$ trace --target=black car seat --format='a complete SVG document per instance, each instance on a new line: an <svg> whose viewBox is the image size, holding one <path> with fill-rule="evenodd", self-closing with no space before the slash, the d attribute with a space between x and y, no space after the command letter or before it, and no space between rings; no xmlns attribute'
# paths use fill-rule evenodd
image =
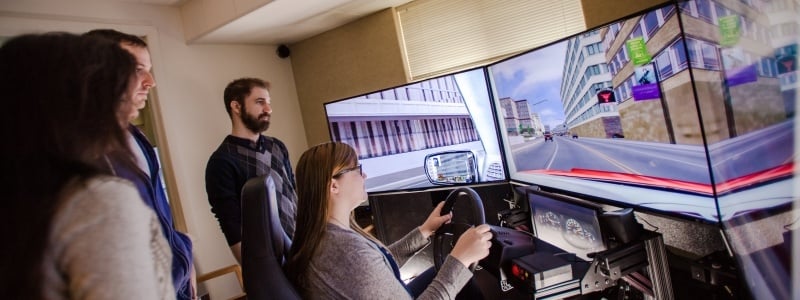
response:
<svg viewBox="0 0 800 300"><path fill-rule="evenodd" d="M282 267L291 246L291 241L283 229L279 217L276 190L274 180L269 176L263 176L249 179L243 187L241 195L242 211L242 263L244 287L248 300L275 299L301 299L299 294L283 273Z"/></svg>

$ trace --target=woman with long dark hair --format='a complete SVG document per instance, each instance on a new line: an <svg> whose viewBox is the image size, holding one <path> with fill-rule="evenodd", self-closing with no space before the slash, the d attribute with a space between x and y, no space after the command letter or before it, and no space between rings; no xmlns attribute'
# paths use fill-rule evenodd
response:
<svg viewBox="0 0 800 300"><path fill-rule="evenodd" d="M115 43L96 38L63 33L23 35L10 39L0 49L0 98L4 107L0 110L0 138L5 143L0 160L3 169L0 208L4 215L0 233L4 240L0 249L0 295L7 299L175 299L170 273L171 255L154 213L143 204L136 189L129 183L110 174L108 162L111 158L133 163L121 120L132 111L130 82L137 66L134 58Z"/></svg>
<svg viewBox="0 0 800 300"><path fill-rule="evenodd" d="M354 220L353 210L368 198L364 185L366 178L353 148L344 143L332 142L314 146L303 153L298 163L296 172L298 199L298 210L296 230L285 271L289 279L306 299L453 299L473 276L467 267L488 255L491 236L488 225L482 225L469 229L461 236L432 281L419 292L404 284L400 277L399 268L429 243L428 238L443 224L451 220L452 214L439 215L444 202L439 203L423 224L393 244L386 246L363 230Z"/></svg>

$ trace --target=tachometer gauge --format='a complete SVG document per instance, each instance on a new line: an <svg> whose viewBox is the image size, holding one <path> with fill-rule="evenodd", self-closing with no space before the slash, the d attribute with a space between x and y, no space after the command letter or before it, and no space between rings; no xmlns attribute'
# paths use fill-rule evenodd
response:
<svg viewBox="0 0 800 300"><path fill-rule="evenodd" d="M580 249L592 249L595 245L596 239L594 233L591 232L585 229L578 220L570 218L566 220L563 235L564 240L571 245Z"/></svg>
<svg viewBox="0 0 800 300"><path fill-rule="evenodd" d="M559 227L560 225L560 219L558 215L552 212L548 211L542 217L542 219L543 223L549 225L547 226Z"/></svg>
<svg viewBox="0 0 800 300"><path fill-rule="evenodd" d="M576 235L580 235L583 230L579 222L571 218L566 220L565 225L566 232L567 234Z"/></svg>

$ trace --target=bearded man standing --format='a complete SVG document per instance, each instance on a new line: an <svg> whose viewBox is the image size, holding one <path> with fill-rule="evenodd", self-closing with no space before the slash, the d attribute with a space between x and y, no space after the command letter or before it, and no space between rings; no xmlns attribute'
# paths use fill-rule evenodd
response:
<svg viewBox="0 0 800 300"><path fill-rule="evenodd" d="M224 103L232 124L231 134L225 137L221 144L212 154L207 164L205 178L208 201L235 258L241 265L241 232L242 228L241 207L241 190L246 181L257 176L271 175L275 183L277 191L280 221L290 239L294 233L297 202L294 176L286 145L276 138L260 134L268 129L272 113L269 82L256 78L240 78L229 83L224 91Z"/></svg>

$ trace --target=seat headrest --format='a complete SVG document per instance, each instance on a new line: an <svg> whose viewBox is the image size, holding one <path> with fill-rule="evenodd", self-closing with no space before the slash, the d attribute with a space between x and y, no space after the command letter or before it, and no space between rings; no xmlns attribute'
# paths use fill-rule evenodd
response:
<svg viewBox="0 0 800 300"><path fill-rule="evenodd" d="M274 180L269 176L262 176L248 180L242 188L242 263L244 284L248 299L300 299L299 295L283 273L282 267L291 247L291 241L281 225L278 211L278 199Z"/></svg>

